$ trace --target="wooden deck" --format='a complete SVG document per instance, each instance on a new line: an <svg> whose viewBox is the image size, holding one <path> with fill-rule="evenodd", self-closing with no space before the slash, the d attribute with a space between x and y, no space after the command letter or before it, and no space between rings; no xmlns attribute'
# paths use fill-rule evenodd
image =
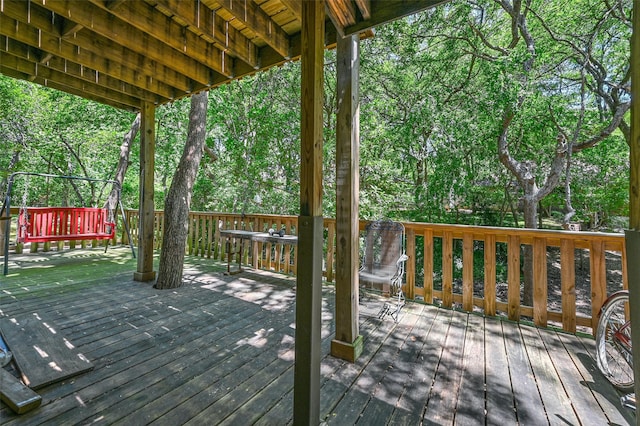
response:
<svg viewBox="0 0 640 426"><path fill-rule="evenodd" d="M104 255L101 249L65 251L60 253L12 256L9 276L0 278L0 316L10 316L36 313L47 320L96 366L93 370L37 390L43 399L42 407L20 416L0 405L1 425L70 424L239 424L280 425L292 422L295 294L295 279L262 271L247 271L231 277L222 275L227 265L197 258L187 258L184 287L164 292L132 280L135 263L127 249L115 248ZM374 317L380 302L373 296L364 296L361 315L361 333L364 338L364 352L354 365L328 356L333 327L333 286L324 289L321 408L321 422L340 425L359 424L456 425L501 424L565 424L576 425L633 424L633 418L619 407L618 394L598 372L593 357L593 340L416 303L406 305L399 324Z"/></svg>

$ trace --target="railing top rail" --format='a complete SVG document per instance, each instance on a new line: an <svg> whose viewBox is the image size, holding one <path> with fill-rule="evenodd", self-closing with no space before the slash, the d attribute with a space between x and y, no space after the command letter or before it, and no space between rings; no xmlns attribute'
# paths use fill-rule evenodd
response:
<svg viewBox="0 0 640 426"><path fill-rule="evenodd" d="M426 228L439 231L454 231L467 233L500 235L505 236L511 235L539 237L543 236L547 238L570 238L579 240L582 239L600 239L604 240L617 239L624 239L624 234L620 233L610 233L587 231L573 231L563 230L541 229L518 228L502 227L484 226L472 225L427 223L415 222L403 222L406 228L417 230L426 229Z"/></svg>

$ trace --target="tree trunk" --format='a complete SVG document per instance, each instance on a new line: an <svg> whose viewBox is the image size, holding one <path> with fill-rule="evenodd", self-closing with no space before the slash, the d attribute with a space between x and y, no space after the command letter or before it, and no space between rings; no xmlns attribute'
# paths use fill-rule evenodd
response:
<svg viewBox="0 0 640 426"><path fill-rule="evenodd" d="M120 155L114 178L118 185L113 185L107 200L105 206L113 217L107 218L111 221L115 221L115 216L117 216L118 199L119 199L118 189L121 190L126 172L128 168L131 145L139 130L141 117L140 113L138 113L130 128L129 132L124 136L122 144L120 148Z"/></svg>
<svg viewBox="0 0 640 426"><path fill-rule="evenodd" d="M206 131L206 122L208 98L208 92L202 92L191 97L191 106L187 139L180 162L175 173L165 201L165 225L159 263L158 278L154 288L163 289L179 288L182 284L182 278L186 241L188 234L188 216L190 208L193 187L203 153Z"/></svg>

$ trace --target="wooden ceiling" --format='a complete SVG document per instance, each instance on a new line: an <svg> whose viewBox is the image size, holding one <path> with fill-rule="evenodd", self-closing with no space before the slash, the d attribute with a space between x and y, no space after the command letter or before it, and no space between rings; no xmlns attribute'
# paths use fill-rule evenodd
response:
<svg viewBox="0 0 640 426"><path fill-rule="evenodd" d="M297 58L301 54L301 0L0 0L0 72L11 77L30 81L123 109L139 110L144 102L163 104ZM442 0L325 0L327 14L333 24L327 24L326 44L330 45L340 36L365 32L378 25L446 2Z"/></svg>

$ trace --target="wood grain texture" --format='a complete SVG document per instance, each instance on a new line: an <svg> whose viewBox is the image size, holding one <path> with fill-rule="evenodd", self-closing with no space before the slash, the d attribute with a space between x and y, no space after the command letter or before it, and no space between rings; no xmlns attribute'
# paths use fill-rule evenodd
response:
<svg viewBox="0 0 640 426"><path fill-rule="evenodd" d="M547 257L547 248L544 239L537 237L534 241L533 250L534 286L533 295L534 323L539 326L546 327L547 323L548 299Z"/></svg>
<svg viewBox="0 0 640 426"><path fill-rule="evenodd" d="M18 315L0 319L0 328L2 335L10 350L19 369L24 383L32 389L37 389L93 369L93 364L81 353L61 333L53 320L38 314L33 315Z"/></svg>
<svg viewBox="0 0 640 426"><path fill-rule="evenodd" d="M129 270L136 266L127 247L114 247L106 255L101 248L56 254L21 255L21 271L3 279L2 314L8 318L37 313L54 321L58 330L95 364L93 371L38 389L45 404L21 416L0 403L0 424L11 426L38 424L87 424L99 421L110 424L201 424L213 419L220 424L291 424L293 420L295 316L295 296L300 291L291 277L266 271L247 271L241 278L222 275L226 264L197 256L185 257L186 285L173 292L160 291L132 281ZM635 420L619 406L617 392L597 370L593 357L594 339L520 325L467 313L408 302L398 323L376 319L381 299L368 294L360 307L360 330L363 340L363 353L354 364L329 355L334 332L334 286L324 284L320 346L320 420L334 425L351 424L359 419L376 420L368 424L470 424L472 418L481 424L558 423L563 415L572 424L632 424Z"/></svg>
<svg viewBox="0 0 640 426"><path fill-rule="evenodd" d="M0 399L11 408L11 410L18 414L22 414L30 411L40 406L42 399L38 394L23 384L20 380L4 369L0 367L0 382L2 385L0 388Z"/></svg>
<svg viewBox="0 0 640 426"><path fill-rule="evenodd" d="M451 232L445 231L442 240L442 302L444 307L452 307L453 299L453 235Z"/></svg>
<svg viewBox="0 0 640 426"><path fill-rule="evenodd" d="M520 311L520 287L521 283L520 246L520 238L516 235L509 235L508 240L508 272L508 318L515 321L519 320L521 312Z"/></svg>
<svg viewBox="0 0 640 426"><path fill-rule="evenodd" d="M575 246L573 242L568 240L563 240L561 244L560 256L561 270L562 313L562 324L564 330L572 333L576 331L576 303L575 280Z"/></svg>

